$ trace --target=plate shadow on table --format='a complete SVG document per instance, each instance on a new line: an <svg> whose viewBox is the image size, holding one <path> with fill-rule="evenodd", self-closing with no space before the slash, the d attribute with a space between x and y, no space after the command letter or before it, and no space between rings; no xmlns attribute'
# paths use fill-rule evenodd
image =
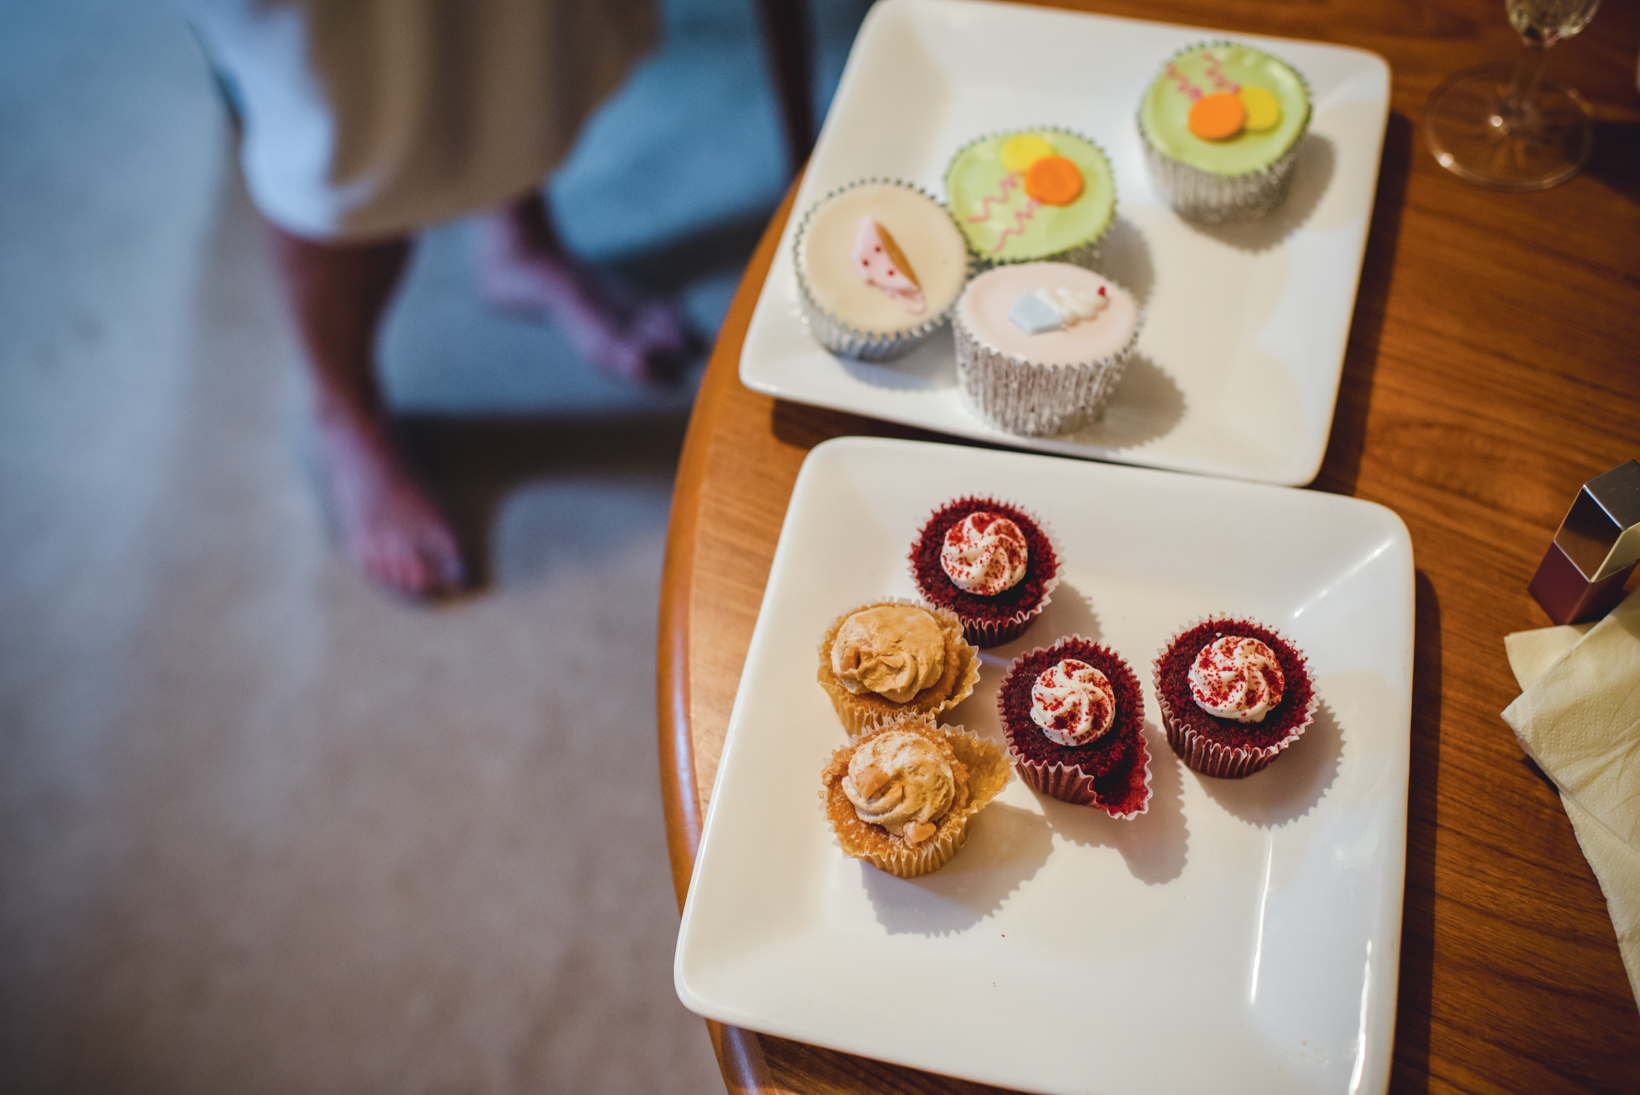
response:
<svg viewBox="0 0 1640 1095"><path fill-rule="evenodd" d="M1421 569L1415 572L1415 627L1406 870L1397 1017L1392 1066L1392 1089L1397 1092L1429 1092L1430 1080L1436 873L1437 808L1441 763L1439 739L1442 716L1442 613L1433 583Z"/></svg>
<svg viewBox="0 0 1640 1095"><path fill-rule="evenodd" d="M1275 247L1305 223L1315 211L1333 178L1337 157L1335 143L1326 136L1312 132L1307 136L1297 152L1287 195L1276 209L1268 215L1250 222L1222 225L1204 225L1186 221L1194 230L1239 250L1256 253Z"/></svg>
<svg viewBox="0 0 1640 1095"><path fill-rule="evenodd" d="M1040 793L1036 795L1053 830L1071 842L1090 847L1115 847L1133 876L1149 885L1159 885L1180 877L1188 859L1188 827L1183 810L1183 769L1159 728L1147 722L1143 732L1150 755L1152 797L1146 813L1127 821L1112 818L1101 809L1064 803Z"/></svg>
<svg viewBox="0 0 1640 1095"><path fill-rule="evenodd" d="M1632 203L1640 204L1640 123L1596 122L1595 127L1595 143L1591 159L1584 172L1620 193Z"/></svg>
<svg viewBox="0 0 1640 1095"><path fill-rule="evenodd" d="M971 821L967 843L950 862L935 873L911 880L898 879L864 863L859 864L864 888L880 922L890 934L947 935L967 930L998 910L1006 898L1041 869L1052 850L1052 831L1044 817L1008 803L992 802Z"/></svg>
<svg viewBox="0 0 1640 1095"><path fill-rule="evenodd" d="M1313 810L1337 778L1344 750L1344 734L1333 709L1323 700L1312 723L1298 740L1281 753L1268 767L1243 779L1222 779L1196 775L1208 796L1233 815L1262 828L1276 828L1287 825Z"/></svg>
<svg viewBox="0 0 1640 1095"><path fill-rule="evenodd" d="M1409 177L1414 146L1412 123L1403 115L1392 113L1388 118L1373 211L1347 344L1332 427L1322 465L1313 485L1319 489L1349 495L1354 493L1365 439L1367 417Z"/></svg>

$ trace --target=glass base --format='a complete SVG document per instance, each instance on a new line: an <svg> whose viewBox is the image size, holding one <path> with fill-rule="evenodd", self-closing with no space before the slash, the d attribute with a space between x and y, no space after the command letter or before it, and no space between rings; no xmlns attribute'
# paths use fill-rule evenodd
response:
<svg viewBox="0 0 1640 1095"><path fill-rule="evenodd" d="M1516 68L1511 63L1494 63L1459 72L1446 80L1432 93L1425 111L1425 138L1438 163L1466 180L1500 190L1527 191L1549 188L1569 179L1585 166L1593 150L1593 127L1586 107L1576 92L1542 81L1531 107L1511 124L1502 108Z"/></svg>

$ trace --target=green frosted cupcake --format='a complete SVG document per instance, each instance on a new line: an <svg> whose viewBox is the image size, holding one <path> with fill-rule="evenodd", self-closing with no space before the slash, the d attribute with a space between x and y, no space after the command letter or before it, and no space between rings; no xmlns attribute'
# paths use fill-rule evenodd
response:
<svg viewBox="0 0 1640 1095"><path fill-rule="evenodd" d="M1281 60L1251 47L1225 41L1185 48L1166 63L1141 100L1137 121L1149 171L1160 193L1182 217L1209 224L1251 219L1271 212L1285 196L1297 152L1308 129L1312 109L1307 86L1298 72Z"/></svg>
<svg viewBox="0 0 1640 1095"><path fill-rule="evenodd" d="M971 250L986 265L1052 260L1090 266L1115 213L1115 188L1110 163L1102 149L1091 140L1064 129L1045 127L994 134L975 140L958 151L947 168L944 179L948 205Z"/></svg>

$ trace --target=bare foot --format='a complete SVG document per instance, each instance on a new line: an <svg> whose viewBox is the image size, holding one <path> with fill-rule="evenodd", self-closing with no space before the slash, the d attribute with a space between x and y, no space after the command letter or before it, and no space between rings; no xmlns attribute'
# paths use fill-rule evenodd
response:
<svg viewBox="0 0 1640 1095"><path fill-rule="evenodd" d="M533 193L482 219L479 262L481 286L487 298L497 306L546 314L560 325L580 353L606 372L627 381L648 384L677 383L705 349L677 305L659 297L644 294L579 260L561 243L541 196Z"/></svg>
<svg viewBox="0 0 1640 1095"><path fill-rule="evenodd" d="M460 590L464 581L464 565L455 536L433 503L403 468L386 435L382 421L350 410L330 408L320 412L317 424L319 447L346 555L377 585L410 597L423 597Z"/></svg>

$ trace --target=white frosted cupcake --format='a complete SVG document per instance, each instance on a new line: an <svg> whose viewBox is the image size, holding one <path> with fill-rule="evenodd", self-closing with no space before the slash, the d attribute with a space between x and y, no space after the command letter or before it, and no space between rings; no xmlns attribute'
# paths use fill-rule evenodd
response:
<svg viewBox="0 0 1640 1095"><path fill-rule="evenodd" d="M944 323L970 274L970 258L964 238L944 206L913 185L894 181L862 180L829 194L806 213L796 236L794 256L800 301L807 322L817 341L836 354L866 360L885 360L905 353Z"/></svg>
<svg viewBox="0 0 1640 1095"><path fill-rule="evenodd" d="M1096 416L1111 395L1137 339L1143 316L1133 295L1114 282L1082 267L1066 263L1027 263L994 268L971 280L953 312L959 379L967 403L986 421L1011 432L1041 437L1071 429Z"/></svg>

